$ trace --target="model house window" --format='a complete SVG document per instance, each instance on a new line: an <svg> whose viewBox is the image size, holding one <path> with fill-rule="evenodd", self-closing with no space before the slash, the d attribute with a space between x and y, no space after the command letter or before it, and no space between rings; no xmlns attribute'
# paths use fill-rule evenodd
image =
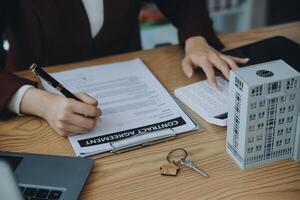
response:
<svg viewBox="0 0 300 200"><path fill-rule="evenodd" d="M281 96L280 100L281 102L285 102L286 100L286 96Z"/></svg>
<svg viewBox="0 0 300 200"><path fill-rule="evenodd" d="M235 98L237 102L236 102L239 106L240 104L240 99L241 101L240 96L240 94L238 93L237 92Z"/></svg>
<svg viewBox="0 0 300 200"><path fill-rule="evenodd" d="M293 116L289 116L291 117L287 117L287 122L289 123L293 121Z"/></svg>
<svg viewBox="0 0 300 200"><path fill-rule="evenodd" d="M288 105L288 110L289 112L294 111L294 105L290 105L289 107Z"/></svg>
<svg viewBox="0 0 300 200"><path fill-rule="evenodd" d="M291 89L293 86L291 82L293 82L291 81L295 79L291 79L287 81L286 89Z"/></svg>
<svg viewBox="0 0 300 200"><path fill-rule="evenodd" d="M294 94L293 92L291 95L290 93L289 100L294 100L296 96L295 92Z"/></svg>
<svg viewBox="0 0 300 200"><path fill-rule="evenodd" d="M283 135L283 129L279 129L278 131L277 129L277 135L280 136L278 135Z"/></svg>
<svg viewBox="0 0 300 200"><path fill-rule="evenodd" d="M285 144L290 144L290 138L286 138L285 140Z"/></svg>
<svg viewBox="0 0 300 200"><path fill-rule="evenodd" d="M257 145L256 147L256 151L260 151L262 149L262 145Z"/></svg>
<svg viewBox="0 0 300 200"><path fill-rule="evenodd" d="M260 101L259 106L261 107L265 106L265 102L266 104L265 100L261 100L263 101Z"/></svg>
<svg viewBox="0 0 300 200"><path fill-rule="evenodd" d="M252 153L253 151L253 147L249 147L247 150L248 153Z"/></svg>
<svg viewBox="0 0 300 200"><path fill-rule="evenodd" d="M268 94L273 93L279 92L281 89L281 82L272 82L274 83L269 83L268 86Z"/></svg>
<svg viewBox="0 0 300 200"><path fill-rule="evenodd" d="M239 106L235 105L235 110L236 112L240 112Z"/></svg>
<svg viewBox="0 0 300 200"><path fill-rule="evenodd" d="M289 80L288 79L286 89L290 89L298 87L297 86L297 80L293 78Z"/></svg>
<svg viewBox="0 0 300 200"><path fill-rule="evenodd" d="M259 125L258 123L258 129L262 129L264 127L264 123L260 123Z"/></svg>
<svg viewBox="0 0 300 200"><path fill-rule="evenodd" d="M286 108L285 107L281 107L279 111L281 114L285 112Z"/></svg>
<svg viewBox="0 0 300 200"><path fill-rule="evenodd" d="M254 97L255 95L255 89L252 89L251 92L251 96Z"/></svg>
<svg viewBox="0 0 300 200"><path fill-rule="evenodd" d="M248 137L248 143L250 143L254 142L254 136L250 136L252 137Z"/></svg>
<svg viewBox="0 0 300 200"><path fill-rule="evenodd" d="M250 132L255 130L255 125L251 125L250 124L249 129Z"/></svg>
<svg viewBox="0 0 300 200"><path fill-rule="evenodd" d="M265 113L263 112L259 112L258 117L259 118L263 118Z"/></svg>
<svg viewBox="0 0 300 200"><path fill-rule="evenodd" d="M255 109L257 104L258 103L254 102L250 104L250 108L253 109Z"/></svg>
<svg viewBox="0 0 300 200"><path fill-rule="evenodd" d="M262 91L263 87L262 86L258 86L258 87L252 89L251 91L251 95L252 97L257 96L258 96L262 95Z"/></svg>
<svg viewBox="0 0 300 200"><path fill-rule="evenodd" d="M238 125L239 123L239 118L235 118L235 121Z"/></svg>
<svg viewBox="0 0 300 200"><path fill-rule="evenodd" d="M282 140L278 140L277 142L276 140L276 146L281 146L282 144Z"/></svg>
<svg viewBox="0 0 300 200"><path fill-rule="evenodd" d="M235 77L235 86L241 90L242 92L243 88L243 83L239 78Z"/></svg>
<svg viewBox="0 0 300 200"><path fill-rule="evenodd" d="M263 136L262 134L258 135L257 134L257 138L258 142L260 140L262 140Z"/></svg>
<svg viewBox="0 0 300 200"><path fill-rule="evenodd" d="M278 120L278 124L283 124L285 120L283 119L285 118L282 118Z"/></svg>
<svg viewBox="0 0 300 200"><path fill-rule="evenodd" d="M256 114L250 114L250 121L255 120L256 116Z"/></svg>
<svg viewBox="0 0 300 200"><path fill-rule="evenodd" d="M292 132L292 128L291 127L287 127L289 128L286 128L286 134L288 134Z"/></svg>
<svg viewBox="0 0 300 200"><path fill-rule="evenodd" d="M258 90L258 95L256 96L261 95L262 95L262 91L263 87L261 86L259 86L257 92Z"/></svg>

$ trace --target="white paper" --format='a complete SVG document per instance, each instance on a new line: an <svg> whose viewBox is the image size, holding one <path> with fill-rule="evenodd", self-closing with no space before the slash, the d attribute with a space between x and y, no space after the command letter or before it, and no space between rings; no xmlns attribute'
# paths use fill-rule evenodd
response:
<svg viewBox="0 0 300 200"><path fill-rule="evenodd" d="M111 64L95 66L50 74L72 92L85 92L94 97L98 100L102 111L101 122L97 124L96 128L88 133L69 137L69 139L75 151L78 156L87 156L112 150L114 148L118 149L124 146L129 146L150 140L155 140L178 133L190 131L197 127L176 103L170 95L139 58L134 60ZM51 87L47 83L43 82L44 88L49 91L59 93ZM179 127L180 121L183 125ZM169 126L174 127L169 130Z"/></svg>
<svg viewBox="0 0 300 200"><path fill-rule="evenodd" d="M175 90L175 96L192 110L204 119L209 123L215 124L221 126L227 126L227 119L219 119L215 117L221 115L228 112L228 105L229 85L228 81L227 81L222 78L218 76L217 79L218 88L216 89L211 88L207 80L202 81L198 82L179 88Z"/></svg>

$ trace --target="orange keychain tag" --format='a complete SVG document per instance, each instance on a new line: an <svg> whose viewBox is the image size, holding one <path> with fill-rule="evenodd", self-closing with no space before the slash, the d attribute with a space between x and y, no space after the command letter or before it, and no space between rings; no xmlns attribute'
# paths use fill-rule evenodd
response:
<svg viewBox="0 0 300 200"><path fill-rule="evenodd" d="M179 170L179 167L173 163L167 163L165 164L160 167L160 171L161 175L170 176L176 176Z"/></svg>

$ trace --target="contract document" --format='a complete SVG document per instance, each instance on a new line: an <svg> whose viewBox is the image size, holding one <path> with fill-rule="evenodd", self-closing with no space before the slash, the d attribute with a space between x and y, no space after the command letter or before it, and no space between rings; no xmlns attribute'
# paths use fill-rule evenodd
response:
<svg viewBox="0 0 300 200"><path fill-rule="evenodd" d="M115 151L152 141L163 139L178 134L198 129L198 127L193 121L180 107L173 98L155 77L140 59L135 59L129 61L103 65L99 65L50 74L68 89L72 92L84 92L96 98L102 111L101 122L90 132L68 137L71 144L77 156L83 157L110 151ZM57 91L46 83L41 82L45 89L51 92L58 93Z"/></svg>

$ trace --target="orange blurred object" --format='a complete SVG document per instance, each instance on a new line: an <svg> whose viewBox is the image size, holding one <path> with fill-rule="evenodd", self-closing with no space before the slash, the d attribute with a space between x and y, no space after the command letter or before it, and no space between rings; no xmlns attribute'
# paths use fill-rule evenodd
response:
<svg viewBox="0 0 300 200"><path fill-rule="evenodd" d="M139 19L141 23L149 22L153 23L160 22L165 22L167 21L166 17L162 14L156 6L157 5L151 4L145 4L141 10L139 17Z"/></svg>

